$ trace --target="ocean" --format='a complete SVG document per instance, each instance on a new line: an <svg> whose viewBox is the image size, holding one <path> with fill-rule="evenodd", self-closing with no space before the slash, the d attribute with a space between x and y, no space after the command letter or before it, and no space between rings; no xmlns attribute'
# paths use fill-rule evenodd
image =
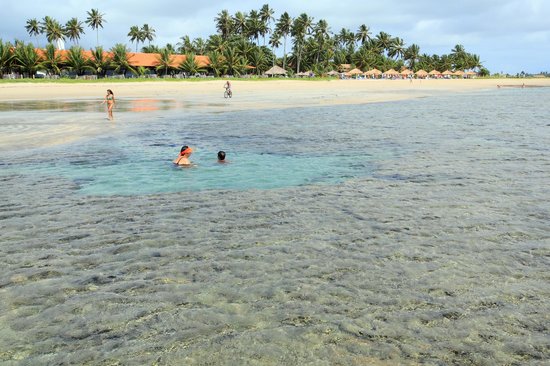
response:
<svg viewBox="0 0 550 366"><path fill-rule="evenodd" d="M0 258L0 364L13 365L544 365L550 356L550 90L545 88L491 90L441 95L396 102L302 108L216 112L207 105L200 112L165 100L142 102L121 100L111 123L87 101L24 103L0 103L0 132L27 128L35 120L54 125L58 120L77 118L88 124L92 115L108 131L69 143L21 150L3 149L0 153ZM194 147L193 168L176 168L171 162L184 144ZM228 164L217 164L216 152L226 150Z"/></svg>

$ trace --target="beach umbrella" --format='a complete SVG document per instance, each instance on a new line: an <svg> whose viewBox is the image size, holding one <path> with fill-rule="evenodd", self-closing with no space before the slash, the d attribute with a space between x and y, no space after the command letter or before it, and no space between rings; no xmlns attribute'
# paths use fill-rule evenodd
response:
<svg viewBox="0 0 550 366"><path fill-rule="evenodd" d="M453 75L453 72L452 72L448 70L445 71L441 74L445 76L449 76Z"/></svg>
<svg viewBox="0 0 550 366"><path fill-rule="evenodd" d="M464 77L465 74L464 71L458 70L454 72L453 75L455 76Z"/></svg>
<svg viewBox="0 0 550 366"><path fill-rule="evenodd" d="M369 76L377 76L382 74L383 73L379 70L375 68L369 70L364 73L364 75Z"/></svg>
<svg viewBox="0 0 550 366"><path fill-rule="evenodd" d="M396 76L400 74L395 70L393 68L383 73L382 75L387 76Z"/></svg>
<svg viewBox="0 0 550 366"><path fill-rule="evenodd" d="M422 69L420 70L418 70L415 74L417 77L422 78L426 78L428 76L428 72Z"/></svg>
<svg viewBox="0 0 550 366"><path fill-rule="evenodd" d="M404 70L400 72L400 75L406 77L414 73L412 71L408 69L404 69Z"/></svg>
<svg viewBox="0 0 550 366"><path fill-rule="evenodd" d="M353 69L348 72L349 75L356 75L363 74L363 73L360 69L356 68Z"/></svg>
<svg viewBox="0 0 550 366"><path fill-rule="evenodd" d="M435 70L430 71L429 74L429 75L433 76L437 76L442 74L438 71L434 69Z"/></svg>

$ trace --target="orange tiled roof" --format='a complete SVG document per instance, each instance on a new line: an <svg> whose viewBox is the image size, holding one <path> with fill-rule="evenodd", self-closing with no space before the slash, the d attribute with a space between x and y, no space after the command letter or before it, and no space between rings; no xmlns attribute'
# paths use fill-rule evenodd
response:
<svg viewBox="0 0 550 366"><path fill-rule="evenodd" d="M128 60L131 66L140 67L155 67L159 65L159 53L141 53L127 52ZM171 65L173 67L178 67L186 59L186 55L173 54ZM195 59L199 67L207 67L210 63L208 56L196 55ZM89 50L83 50L83 57L87 59L92 59L92 52ZM60 53L62 60L66 60L68 52L67 50L58 50L57 53ZM36 49L37 54L43 58L45 53L43 49ZM104 55L108 57L112 57L112 52L104 51Z"/></svg>

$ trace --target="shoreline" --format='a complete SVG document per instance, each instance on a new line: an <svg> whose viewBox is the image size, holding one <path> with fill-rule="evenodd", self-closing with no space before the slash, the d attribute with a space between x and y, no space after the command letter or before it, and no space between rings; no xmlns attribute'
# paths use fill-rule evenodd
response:
<svg viewBox="0 0 550 366"><path fill-rule="evenodd" d="M161 116L166 113L181 110L188 112L209 113L219 113L258 109L276 109L329 106L389 102L434 96L442 94L457 94L502 88L521 88L525 82L526 89L535 86L550 87L550 78L540 79L494 79L457 79L371 80L300 80L290 79L232 80L233 99L223 99L225 79L206 80L198 82L180 81L115 82L71 83L0 83L0 150L24 149L57 145L72 142L112 131L113 124L106 124L105 105L101 105L107 88L113 89L119 105L114 109L115 125L118 118L126 124L129 116L139 119ZM60 103L85 102L91 107L84 111L75 111L68 108L60 108L59 113L51 113L53 108L46 107L39 109L50 113L43 119L36 119L36 110L24 107L27 103L53 101ZM160 105L169 101L168 106ZM27 112L33 112L31 117Z"/></svg>
<svg viewBox="0 0 550 366"><path fill-rule="evenodd" d="M410 80L364 79L358 80L350 79L304 80L294 79L232 80L232 86L237 96L253 93L255 97L264 96L276 97L281 91L300 93L301 103L313 100L312 96L326 94L319 91L324 91L328 93L335 91L344 93L328 99L327 104L333 99L341 99L350 97L352 93L364 91L373 92L389 92L398 93L416 91L432 92L436 91L459 92L506 87L550 87L550 78L532 79L504 79L416 79ZM31 82L0 83L0 100L5 101L59 99L76 99L88 97L102 99L106 88L111 88L118 97L148 97L183 98L188 97L190 93L202 93L215 97L222 96L225 79L219 79L195 81L179 80L147 80L142 82L117 80L113 82L105 81L100 81L76 83L41 82L37 83ZM309 98L303 92L311 94ZM265 95L267 88L270 93Z"/></svg>

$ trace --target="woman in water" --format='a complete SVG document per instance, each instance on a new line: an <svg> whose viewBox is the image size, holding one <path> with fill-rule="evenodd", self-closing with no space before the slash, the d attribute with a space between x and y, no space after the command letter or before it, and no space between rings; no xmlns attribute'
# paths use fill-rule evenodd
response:
<svg viewBox="0 0 550 366"><path fill-rule="evenodd" d="M189 158L193 151L193 149L185 145L181 149L179 156L175 159L174 159L173 163L179 166L191 166L192 164L189 160Z"/></svg>
<svg viewBox="0 0 550 366"><path fill-rule="evenodd" d="M102 104L107 103L108 118L111 120L113 120L113 113L112 111L115 103L115 99L114 94L111 89L108 89L104 100L102 103Z"/></svg>

